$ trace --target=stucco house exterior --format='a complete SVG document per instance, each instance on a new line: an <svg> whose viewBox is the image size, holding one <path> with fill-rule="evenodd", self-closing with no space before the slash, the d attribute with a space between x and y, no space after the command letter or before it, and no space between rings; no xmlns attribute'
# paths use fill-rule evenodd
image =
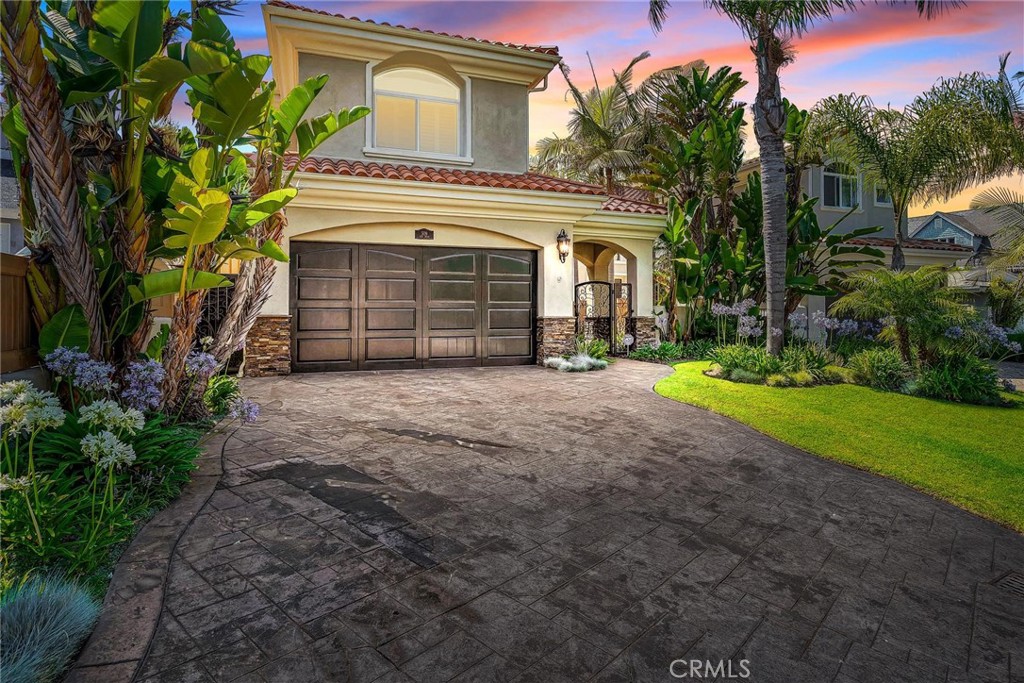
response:
<svg viewBox="0 0 1024 683"><path fill-rule="evenodd" d="M273 292L248 340L247 374L265 374L309 370L379 369L532 363L568 349L574 337L575 260L582 262L590 278L612 280L617 255L624 258L638 343L653 337L653 245L663 226L663 209L642 201L606 195L601 187L529 173L529 95L546 87L548 74L561 60L556 47L508 44L367 21L273 0L262 7L277 82L284 93L303 79L326 72L331 78L312 110L369 105L371 116L337 134L301 165L296 176L301 192L287 209L288 225L282 246L290 255L290 263L278 269Z"/></svg>

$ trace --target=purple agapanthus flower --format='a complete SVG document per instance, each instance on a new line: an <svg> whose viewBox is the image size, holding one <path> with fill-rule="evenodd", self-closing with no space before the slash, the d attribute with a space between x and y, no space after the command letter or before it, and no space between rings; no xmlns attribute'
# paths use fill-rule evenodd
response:
<svg viewBox="0 0 1024 683"><path fill-rule="evenodd" d="M217 369L218 363L215 357L208 353L199 351L190 353L186 359L186 370L188 374L201 378L205 378L210 376Z"/></svg>
<svg viewBox="0 0 1024 683"><path fill-rule="evenodd" d="M112 385L111 381L115 369L111 364L100 361L87 360L79 363L75 369L72 382L76 388L86 391L95 392L101 392L110 390Z"/></svg>
<svg viewBox="0 0 1024 683"><path fill-rule="evenodd" d="M59 347L45 356L44 363L49 370L56 375L62 377L70 377L74 375L77 365L90 359L89 355L75 348L63 347Z"/></svg>
<svg viewBox="0 0 1024 683"><path fill-rule="evenodd" d="M950 339L957 340L964 338L964 331L962 327L957 325L955 325L946 329L944 336Z"/></svg>
<svg viewBox="0 0 1024 683"><path fill-rule="evenodd" d="M1013 353L1017 354L1021 353L1022 349L1022 345L1020 342L1012 341L1005 346Z"/></svg>
<svg viewBox="0 0 1024 683"><path fill-rule="evenodd" d="M260 413L260 405L249 399L241 398L237 398L230 404L228 414L230 417L240 419L243 424L250 424L256 421Z"/></svg>
<svg viewBox="0 0 1024 683"><path fill-rule="evenodd" d="M159 407L161 400L160 386L165 376L165 372L161 364L153 359L142 360L130 363L125 374L121 392L121 399L128 406L144 412Z"/></svg>
<svg viewBox="0 0 1024 683"><path fill-rule="evenodd" d="M802 330L806 329L808 321L808 316L802 312L796 312L789 316L789 323L793 330Z"/></svg>

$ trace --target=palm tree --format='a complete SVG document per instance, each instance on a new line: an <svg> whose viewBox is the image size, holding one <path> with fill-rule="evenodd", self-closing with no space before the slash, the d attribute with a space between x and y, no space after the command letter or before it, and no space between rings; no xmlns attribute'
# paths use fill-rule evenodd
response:
<svg viewBox="0 0 1024 683"><path fill-rule="evenodd" d="M786 174L784 139L786 131L787 110L781 94L779 70L793 60L790 39L803 33L818 19L831 19L832 13L854 6L849 0L706 0L705 4L730 18L750 41L756 64L758 87L753 108L755 136L760 147L760 161L763 192L763 223L765 252L766 312L767 330L781 330L785 328L785 282L787 237ZM669 4L668 0L650 0L650 20L656 30L661 30ZM767 350L774 355L780 353L783 345L783 335L767 334Z"/></svg>
<svg viewBox="0 0 1024 683"><path fill-rule="evenodd" d="M601 89L595 74L593 87L583 92L571 80L569 67L559 64L575 106L570 115L569 133L565 138L555 135L538 140L535 169L540 172L602 184L610 194L633 173L639 170L644 159L644 148L649 141L651 126L639 104L656 99L656 94L671 75L679 71L679 67L671 67L655 72L633 88L633 72L636 65L650 56L648 51L633 58L622 72L613 72L613 83Z"/></svg>
<svg viewBox="0 0 1024 683"><path fill-rule="evenodd" d="M753 107L755 135L760 147L760 161L763 190L763 223L765 250L766 305L766 321L768 330L782 330L785 326L785 281L787 230L786 201L786 172L784 142L787 118L787 109L781 95L779 71L793 59L790 40L804 33L816 20L831 19L833 13L855 8L854 0L705 0L705 5L725 15L740 27L745 36L750 40L758 74L758 88ZM655 30L661 30L670 4L669 0L649 0L649 19ZM936 0L916 0L918 11L931 16L941 10L942 4ZM781 353L784 337L771 333L767 335L767 350L773 354Z"/></svg>
<svg viewBox="0 0 1024 683"><path fill-rule="evenodd" d="M913 362L912 349L916 343L919 356L926 360L934 341L940 338L950 325L966 324L972 319L973 308L962 302L963 292L948 286L948 272L942 266L926 266L916 270L903 272L881 269L857 272L846 279L844 288L850 292L834 303L830 309L832 313L870 320L886 320L882 335L894 342L903 360L908 363Z"/></svg>
<svg viewBox="0 0 1024 683"><path fill-rule="evenodd" d="M815 108L815 125L825 147L833 158L857 167L869 182L884 184L890 194L896 231L891 266L893 270L901 270L905 265L902 246L905 235L901 221L911 203L936 199L946 199L970 186L1024 166L1024 135L1018 127L1024 107L1020 89L1006 74L1007 54L1001 58L999 75L994 78L977 72L943 80L901 110L875 106L867 96L841 95L823 99Z"/></svg>
<svg viewBox="0 0 1024 683"><path fill-rule="evenodd" d="M34 187L38 213L36 234L41 235L51 252L68 299L81 306L90 331L90 353L98 357L102 351L103 317L92 255L87 243L70 144L63 126L63 107L55 79L48 69L40 41L39 1L4 0L0 5L0 24L2 28L2 52L6 78L10 85L8 92L15 95L26 129L25 146L29 155L25 165Z"/></svg>

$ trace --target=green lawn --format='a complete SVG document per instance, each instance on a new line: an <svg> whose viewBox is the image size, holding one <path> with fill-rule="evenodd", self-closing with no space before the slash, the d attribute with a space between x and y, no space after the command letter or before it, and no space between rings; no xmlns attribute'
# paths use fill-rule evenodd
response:
<svg viewBox="0 0 1024 683"><path fill-rule="evenodd" d="M982 516L1024 532L1024 399L1011 395L1018 405L1012 408L975 406L923 399L851 385L834 385L805 388L779 388L730 382L702 375L710 363L700 361L675 364L675 374L658 382L654 389L661 395L725 415L780 440L817 455L890 477Z"/></svg>

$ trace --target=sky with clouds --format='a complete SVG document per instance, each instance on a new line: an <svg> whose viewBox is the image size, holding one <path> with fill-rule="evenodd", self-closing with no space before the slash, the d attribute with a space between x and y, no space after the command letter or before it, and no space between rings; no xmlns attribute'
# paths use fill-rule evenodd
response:
<svg viewBox="0 0 1024 683"><path fill-rule="evenodd" d="M311 7L349 16L494 40L558 46L575 82L582 87L593 84L588 55L600 83L607 86L613 70L621 70L633 57L646 50L652 55L638 66L635 73L640 78L658 69L702 59L714 68L727 64L751 81L738 96L749 104L754 98L754 65L750 49L737 27L699 1L674 1L664 30L657 35L649 28L646 1L485 1L430 2L425 0L326 1L292 0ZM1010 72L1024 70L1024 0L970 0L965 8L953 9L930 20L918 16L912 3L894 5L868 2L830 22L821 22L795 41L796 61L782 72L783 94L803 108L830 94L853 92L870 96L876 103L902 107L941 77L972 71L995 72L1000 54L1011 51ZM531 95L530 137L533 141L552 133L564 133L570 109L564 80L556 68L546 91ZM228 22L243 52L267 52L265 30L258 2L244 1ZM966 208L973 192L944 204L927 208ZM1007 179L1000 183L1024 190L1021 178Z"/></svg>

